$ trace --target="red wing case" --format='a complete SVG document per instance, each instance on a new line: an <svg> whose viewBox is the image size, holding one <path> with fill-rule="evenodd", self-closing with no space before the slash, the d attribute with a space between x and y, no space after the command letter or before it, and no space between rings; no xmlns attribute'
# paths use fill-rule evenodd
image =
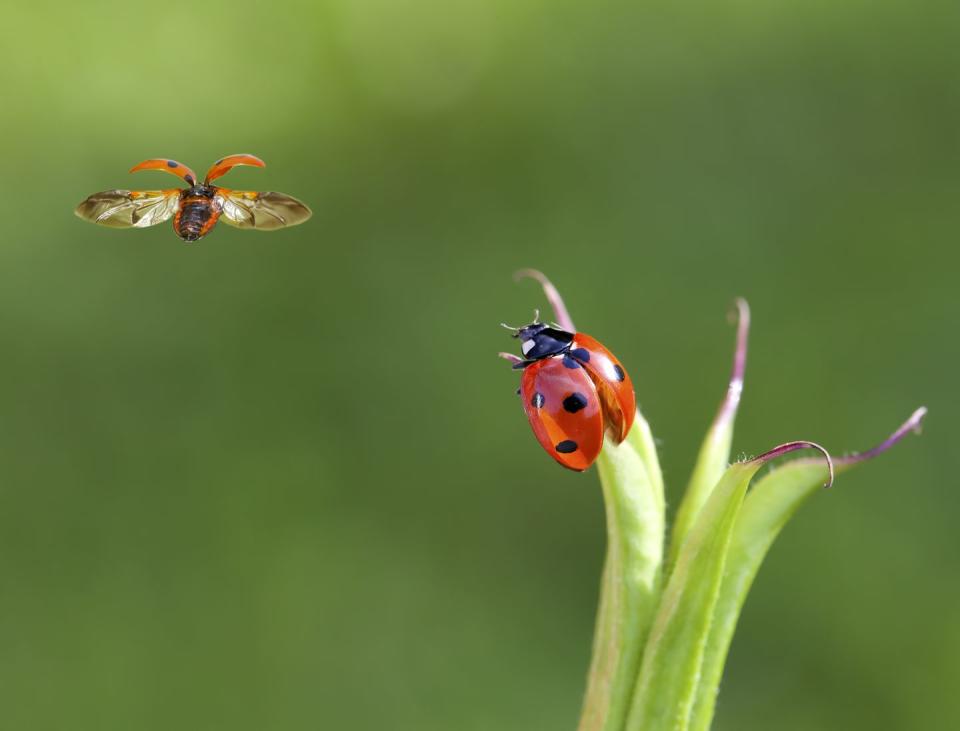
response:
<svg viewBox="0 0 960 731"><path fill-rule="evenodd" d="M260 159L255 156L247 154L236 154L222 158L214 163L208 171L206 177L206 182L208 183L222 176L235 166L242 165L261 167L265 167L265 163Z"/></svg>
<svg viewBox="0 0 960 731"><path fill-rule="evenodd" d="M177 176L184 180L188 185L192 186L196 184L197 180L195 173L188 167L174 160L166 159L150 159L142 162L131 168L129 172L152 169L161 170Z"/></svg>
<svg viewBox="0 0 960 731"><path fill-rule="evenodd" d="M569 354L581 363L594 383L611 431L611 435L618 444L625 439L631 428L636 414L636 403L634 389L629 375L616 358L607 348L593 338L582 333L576 333Z"/></svg>
<svg viewBox="0 0 960 731"><path fill-rule="evenodd" d="M574 471L584 471L594 462L602 447L604 427L601 405L592 380L578 363L562 355L537 361L524 369L521 384L521 397L524 409L537 440L550 456L563 466Z"/></svg>

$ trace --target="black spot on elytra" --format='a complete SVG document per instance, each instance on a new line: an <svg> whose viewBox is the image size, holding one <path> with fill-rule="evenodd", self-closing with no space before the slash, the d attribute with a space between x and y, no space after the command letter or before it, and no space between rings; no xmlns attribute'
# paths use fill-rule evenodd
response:
<svg viewBox="0 0 960 731"><path fill-rule="evenodd" d="M542 408L545 402L545 399L542 393L536 391L531 398L531 405L537 409Z"/></svg>
<svg viewBox="0 0 960 731"><path fill-rule="evenodd" d="M590 361L590 353L584 348L578 348L569 352L572 356L582 362L586 363Z"/></svg>
<svg viewBox="0 0 960 731"><path fill-rule="evenodd" d="M563 400L563 406L566 411L571 413L575 413L587 406L588 402L586 397L582 394L578 392L574 392Z"/></svg>
<svg viewBox="0 0 960 731"><path fill-rule="evenodd" d="M569 355L564 354L563 359L563 365L569 369L573 369L581 367L580 363Z"/></svg>
<svg viewBox="0 0 960 731"><path fill-rule="evenodd" d="M618 381L623 382L625 379L625 373L622 367L618 364L614 364L613 368L615 373L615 375Z"/></svg>
<svg viewBox="0 0 960 731"><path fill-rule="evenodd" d="M172 160L168 160L166 164L167 164L167 166L171 168L175 168L178 167L178 163Z"/></svg>
<svg viewBox="0 0 960 731"><path fill-rule="evenodd" d="M566 454L574 452L578 449L578 445L575 441L569 440L564 440L557 444L555 448L558 453Z"/></svg>

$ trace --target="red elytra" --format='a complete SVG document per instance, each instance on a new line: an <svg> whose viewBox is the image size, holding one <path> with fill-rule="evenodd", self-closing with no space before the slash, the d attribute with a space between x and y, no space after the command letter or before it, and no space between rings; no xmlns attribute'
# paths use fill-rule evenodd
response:
<svg viewBox="0 0 960 731"><path fill-rule="evenodd" d="M583 333L572 333L540 323L534 323L516 331L524 358L514 366L524 369L520 390L523 406L535 436L547 453L563 466L574 471L584 471L595 461L603 445L604 434L618 443L623 442L629 432L636 414L636 402L631 379L615 356L597 340Z"/></svg>

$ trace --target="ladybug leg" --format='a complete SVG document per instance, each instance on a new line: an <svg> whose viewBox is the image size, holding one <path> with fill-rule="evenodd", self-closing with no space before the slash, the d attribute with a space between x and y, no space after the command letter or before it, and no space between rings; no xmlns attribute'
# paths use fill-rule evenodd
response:
<svg viewBox="0 0 960 731"><path fill-rule="evenodd" d="M512 363L512 369L525 369L537 361L524 359L511 353L503 352L499 352L498 356Z"/></svg>

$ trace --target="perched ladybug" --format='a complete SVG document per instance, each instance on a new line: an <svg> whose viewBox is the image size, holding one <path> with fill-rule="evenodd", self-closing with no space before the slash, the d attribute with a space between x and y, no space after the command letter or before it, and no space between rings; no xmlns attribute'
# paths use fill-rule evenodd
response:
<svg viewBox="0 0 960 731"><path fill-rule="evenodd" d="M521 328L509 328L520 341L523 358L512 367L524 370L519 393L530 424L538 441L551 457L568 469L582 472L593 463L601 451L605 430L618 444L626 438L635 418L636 402L631 379L614 355L595 339L585 334L568 332L555 325L535 322Z"/></svg>
<svg viewBox="0 0 960 731"><path fill-rule="evenodd" d="M180 177L189 187L158 190L111 190L93 194L80 203L75 210L76 215L88 221L105 226L119 228L152 226L173 218L174 231L185 242L194 242L206 235L221 218L232 226L257 230L273 230L302 223L311 217L311 211L304 203L285 193L232 190L210 184L237 165L265 167L264 162L253 155L239 154L225 157L212 164L202 184L189 167L171 159L150 159L136 165L129 171L160 170Z"/></svg>

